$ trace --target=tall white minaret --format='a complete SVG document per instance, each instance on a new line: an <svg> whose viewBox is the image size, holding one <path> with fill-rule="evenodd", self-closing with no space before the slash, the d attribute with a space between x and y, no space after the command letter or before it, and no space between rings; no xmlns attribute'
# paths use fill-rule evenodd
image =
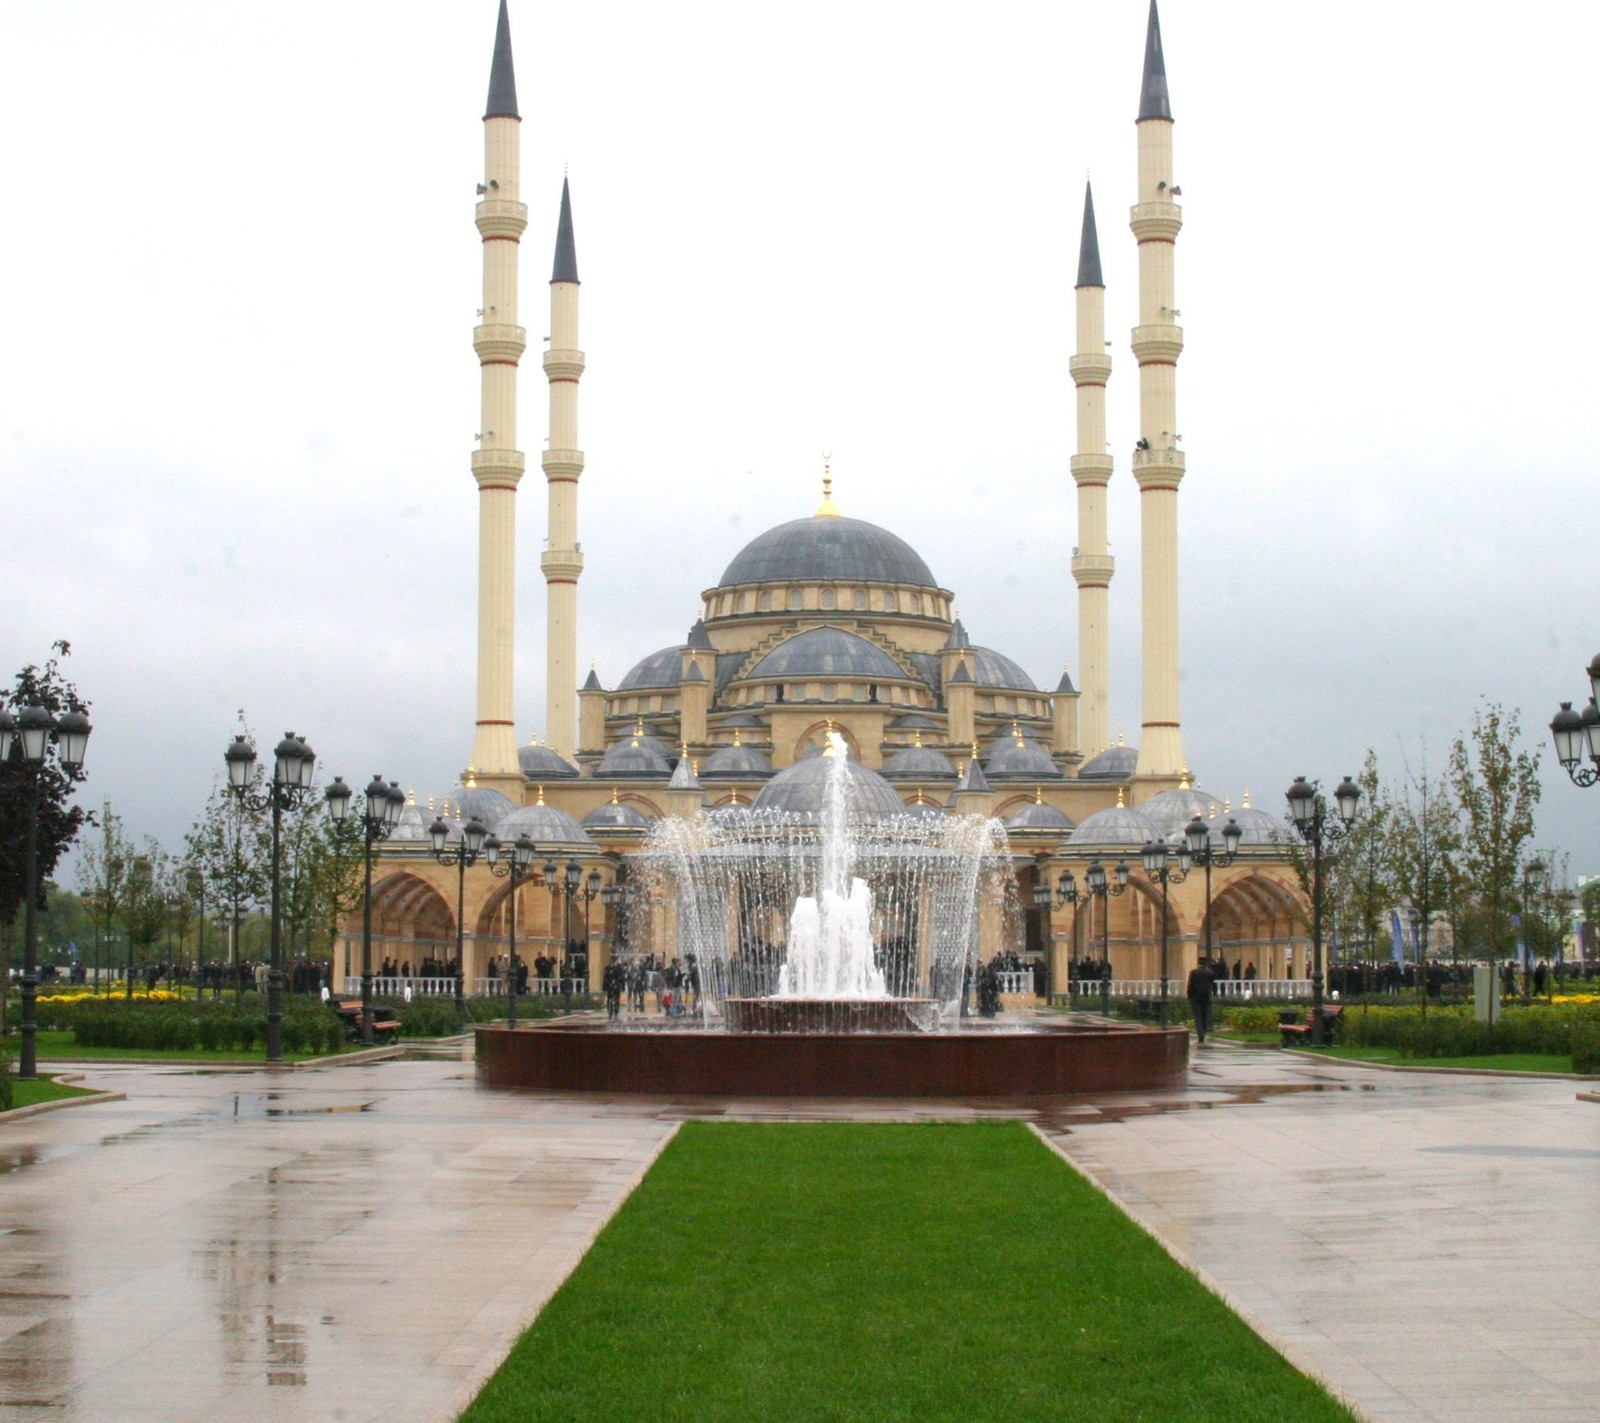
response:
<svg viewBox="0 0 1600 1423"><path fill-rule="evenodd" d="M549 440L541 461L548 483L548 538L540 563L547 583L547 744L568 762L575 760L577 733L577 582L584 564L577 536L577 491L585 460L578 444L577 416L578 384L586 363L579 345L579 286L568 183L564 178L551 283L551 332L543 363L549 382Z"/></svg>
<svg viewBox="0 0 1600 1423"><path fill-rule="evenodd" d="M524 454L516 448L516 386L518 362L525 348L525 332L517 323L517 269L519 240L527 221L527 209L518 199L520 130L506 0L501 0L485 117L485 171L475 218L483 243L483 321L474 331L474 346L481 363L480 448L472 455L472 470L480 492L477 722L471 763L483 781L500 776L520 776L513 722L515 527L516 490L525 468Z"/></svg>
<svg viewBox="0 0 1600 1423"><path fill-rule="evenodd" d="M1115 564L1108 552L1106 494L1114 463L1106 447L1105 391L1112 364L1105 345L1104 291L1091 186L1086 182L1076 293L1076 351L1069 363L1076 389L1077 451L1070 464L1078 492L1078 546L1071 565L1078 589L1080 706L1080 746L1086 758L1110 745L1108 591Z"/></svg>
<svg viewBox="0 0 1600 1423"><path fill-rule="evenodd" d="M1140 370L1140 435L1133 458L1133 473L1141 492L1142 648L1143 716L1137 767L1138 775L1177 775L1185 766L1180 733L1179 691L1177 490L1184 473L1184 455L1177 449L1176 366L1184 341L1176 321L1174 263L1175 243L1182 221L1173 186L1171 113L1156 1L1151 0L1137 131L1138 169L1137 204L1131 209L1131 227L1139 248L1139 324L1133 329L1131 346Z"/></svg>

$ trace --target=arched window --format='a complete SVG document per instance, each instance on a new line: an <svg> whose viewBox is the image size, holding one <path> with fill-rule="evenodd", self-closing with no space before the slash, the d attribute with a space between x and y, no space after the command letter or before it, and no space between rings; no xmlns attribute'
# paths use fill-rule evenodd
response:
<svg viewBox="0 0 1600 1423"><path fill-rule="evenodd" d="M759 600L759 610L763 612L771 611L772 607L772 594L771 590L766 590L761 592Z"/></svg>
<svg viewBox="0 0 1600 1423"><path fill-rule="evenodd" d="M791 611L799 611L802 607L802 591L798 588L791 588L788 593L788 609Z"/></svg>
<svg viewBox="0 0 1600 1423"><path fill-rule="evenodd" d="M833 610L836 606L836 597L835 590L831 588L823 588L820 594L820 607L825 610Z"/></svg>
<svg viewBox="0 0 1600 1423"><path fill-rule="evenodd" d="M864 611L868 609L868 597L865 590L858 589L853 591L852 602L854 609Z"/></svg>
<svg viewBox="0 0 1600 1423"><path fill-rule="evenodd" d="M743 592L735 596L733 612L741 614L745 612L747 604L746 596Z"/></svg>

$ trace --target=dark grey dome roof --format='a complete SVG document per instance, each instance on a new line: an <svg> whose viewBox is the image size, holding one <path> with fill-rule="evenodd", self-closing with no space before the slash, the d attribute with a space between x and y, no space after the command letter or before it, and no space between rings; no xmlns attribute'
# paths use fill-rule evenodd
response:
<svg viewBox="0 0 1600 1423"><path fill-rule="evenodd" d="M973 677L978 686L1010 690L1038 691L1035 684L1024 670L1011 659L989 648L974 645L969 652Z"/></svg>
<svg viewBox="0 0 1600 1423"><path fill-rule="evenodd" d="M883 772L884 777L922 780L933 779L955 780L957 773L955 766L941 753L931 748L920 746L912 746L896 752L885 765Z"/></svg>
<svg viewBox="0 0 1600 1423"><path fill-rule="evenodd" d="M1069 836L1069 844L1085 846L1139 847L1163 837L1158 827L1139 811L1123 807L1111 807L1097 812L1087 817Z"/></svg>
<svg viewBox="0 0 1600 1423"><path fill-rule="evenodd" d="M910 546L891 532L861 520L833 516L800 518L767 531L748 543L727 567L717 587L764 582L805 582L848 581L905 584L933 588L938 586L928 566Z"/></svg>
<svg viewBox="0 0 1600 1423"><path fill-rule="evenodd" d="M652 688L678 687L681 681L683 644L658 650L640 661L627 673L615 690L621 692Z"/></svg>
<svg viewBox="0 0 1600 1423"><path fill-rule="evenodd" d="M558 845L595 849L594 843L574 817L558 808L544 804L523 807L506 816L495 829L496 835L504 845L526 834L541 850Z"/></svg>
<svg viewBox="0 0 1600 1423"><path fill-rule="evenodd" d="M1110 781L1127 779L1133 775L1137 766L1137 747L1115 746L1103 750L1082 765L1079 771L1079 779Z"/></svg>
<svg viewBox="0 0 1600 1423"><path fill-rule="evenodd" d="M540 781L578 777L580 771L547 746L529 745L518 749L518 761L522 774L528 779Z"/></svg>
<svg viewBox="0 0 1600 1423"><path fill-rule="evenodd" d="M774 647L743 678L756 679L766 677L838 677L906 680L909 674L881 649L863 637L833 626L822 626L809 629Z"/></svg>
<svg viewBox="0 0 1600 1423"><path fill-rule="evenodd" d="M1064 832L1073 829L1073 822L1065 813L1053 806L1038 801L1023 807L1005 821L1007 829Z"/></svg>
<svg viewBox="0 0 1600 1423"><path fill-rule="evenodd" d="M822 811L827 783L833 764L833 757L818 756L800 761L780 772L762 788L754 803L755 810L782 810L793 814L817 817ZM852 819L880 819L902 814L906 807L891 785L877 773L851 758L845 762L850 781L850 814Z"/></svg>
<svg viewBox="0 0 1600 1423"><path fill-rule="evenodd" d="M582 825L585 830L595 829L600 831L629 830L642 830L648 828L649 820L633 805L612 801L597 807L585 816Z"/></svg>
<svg viewBox="0 0 1600 1423"><path fill-rule="evenodd" d="M497 831L502 820L517 808L512 800L501 792L488 788L474 786L458 788L448 797L452 810L464 822L476 816L490 830Z"/></svg>
<svg viewBox="0 0 1600 1423"><path fill-rule="evenodd" d="M994 744L984 764L985 773L991 778L1010 779L1061 779L1061 773L1048 752L1040 745L1017 736Z"/></svg>
<svg viewBox="0 0 1600 1423"><path fill-rule="evenodd" d="M748 713L737 713L720 718L718 725L723 729L736 728L748 729L753 728L765 729L765 724L760 718Z"/></svg>
<svg viewBox="0 0 1600 1423"><path fill-rule="evenodd" d="M427 841L433 817L424 815L420 808L408 801L402 810L400 818L390 833L388 843L411 843Z"/></svg>
<svg viewBox="0 0 1600 1423"><path fill-rule="evenodd" d="M1241 846L1262 846L1291 844L1301 839L1298 831L1290 825L1257 808L1247 806L1230 817L1238 821L1242 833ZM1212 828L1213 838L1220 842L1222 829L1227 822L1219 816L1219 820Z"/></svg>
<svg viewBox="0 0 1600 1423"><path fill-rule="evenodd" d="M701 763L699 774L702 779L744 779L770 777L773 773L772 762L761 752L746 745L730 745L718 749Z"/></svg>
<svg viewBox="0 0 1600 1423"><path fill-rule="evenodd" d="M928 717L919 713L908 713L896 717L889 724L887 730L923 730L938 729L939 723Z"/></svg>
<svg viewBox="0 0 1600 1423"><path fill-rule="evenodd" d="M1140 806L1140 810L1168 836L1182 832L1197 813L1210 826L1211 816L1221 814L1223 804L1218 798L1195 788L1178 788L1162 792ZM1223 822L1219 820L1211 829L1219 844Z"/></svg>
<svg viewBox="0 0 1600 1423"><path fill-rule="evenodd" d="M644 737L630 737L610 747L594 770L594 775L599 778L616 777L635 777L664 779L669 776L671 767L651 739Z"/></svg>

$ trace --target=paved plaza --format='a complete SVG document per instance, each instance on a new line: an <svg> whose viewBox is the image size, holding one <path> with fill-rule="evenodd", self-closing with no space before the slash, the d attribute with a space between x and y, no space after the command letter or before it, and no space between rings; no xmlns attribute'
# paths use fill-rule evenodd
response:
<svg viewBox="0 0 1600 1423"><path fill-rule="evenodd" d="M770 1102L716 1103L520 1096L478 1088L465 1061L423 1060L271 1073L96 1067L89 1082L127 1093L126 1099L0 1124L0 1418L70 1420L324 1420L446 1423L471 1396L685 1117L893 1119L1010 1114L1029 1120L1217 1288L1295 1362L1316 1372L1371 1419L1570 1423L1600 1417L1600 1297L1595 1230L1600 1214L1600 1105L1577 1101L1577 1082L1373 1072L1264 1051L1199 1049L1186 1090L1045 1108Z"/></svg>

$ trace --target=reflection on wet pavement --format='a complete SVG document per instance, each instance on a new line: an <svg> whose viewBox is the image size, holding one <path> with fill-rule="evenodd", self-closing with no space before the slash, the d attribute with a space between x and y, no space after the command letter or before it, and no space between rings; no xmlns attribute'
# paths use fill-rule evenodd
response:
<svg viewBox="0 0 1600 1423"><path fill-rule="evenodd" d="M96 1068L92 1079L129 1097L5 1126L0 1163L0 1417L212 1423L216 1420L452 1420L683 1119L702 1116L751 1121L1021 1119L1032 1123L1227 1296L1279 1346L1384 1423L1591 1419L1600 1389L1600 1293L1587 1244L1600 1200L1600 1109L1573 1101L1572 1083L1377 1073L1283 1054L1208 1047L1198 1052L1185 1088L1072 1102L732 1101L535 1096L479 1088L458 1054L292 1073L215 1073L147 1067Z"/></svg>

